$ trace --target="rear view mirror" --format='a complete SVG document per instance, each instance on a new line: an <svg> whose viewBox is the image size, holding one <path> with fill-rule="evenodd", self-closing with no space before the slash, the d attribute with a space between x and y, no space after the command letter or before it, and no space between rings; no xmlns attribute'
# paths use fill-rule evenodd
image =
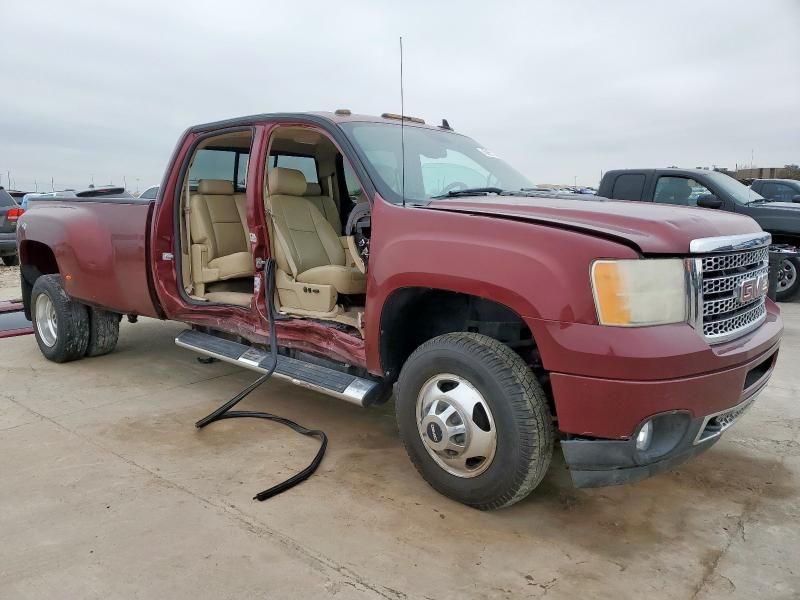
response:
<svg viewBox="0 0 800 600"><path fill-rule="evenodd" d="M795 194L792 198L792 202L796 203L800 203L800 194L796 195Z"/></svg>
<svg viewBox="0 0 800 600"><path fill-rule="evenodd" d="M721 208L724 202L713 194L704 194L699 196L697 200L697 206L702 208L717 209Z"/></svg>

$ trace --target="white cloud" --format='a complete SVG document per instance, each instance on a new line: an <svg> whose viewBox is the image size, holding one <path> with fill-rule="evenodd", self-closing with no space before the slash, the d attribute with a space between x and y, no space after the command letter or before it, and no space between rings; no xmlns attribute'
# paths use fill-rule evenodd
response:
<svg viewBox="0 0 800 600"><path fill-rule="evenodd" d="M777 0L767 3L679 0L658 2L400 2L150 2L122 3L52 2L3 3L0 19L5 25L0 41L0 173L10 170L19 188L54 179L62 186L85 186L92 175L96 183L156 183L182 129L196 123L253 113L347 108L371 114L398 110L398 35L404 36L406 111L436 123L445 116L456 129L480 140L536 181L596 183L602 169L641 166L733 165L750 161L751 149L758 164L771 166L800 161L800 67L800 5L794 0Z"/></svg>

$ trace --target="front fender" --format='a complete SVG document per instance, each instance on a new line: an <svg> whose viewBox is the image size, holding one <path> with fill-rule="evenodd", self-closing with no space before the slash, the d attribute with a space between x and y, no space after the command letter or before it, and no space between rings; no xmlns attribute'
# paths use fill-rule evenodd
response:
<svg viewBox="0 0 800 600"><path fill-rule="evenodd" d="M378 199L373 206L365 334L368 365L372 372L381 372L379 348L381 311L393 291L406 287L425 287L463 293L485 298L505 306L524 318L591 324L596 322L589 272L592 261L598 258L636 258L637 254L629 247L604 239L568 230L509 219L395 206Z"/></svg>

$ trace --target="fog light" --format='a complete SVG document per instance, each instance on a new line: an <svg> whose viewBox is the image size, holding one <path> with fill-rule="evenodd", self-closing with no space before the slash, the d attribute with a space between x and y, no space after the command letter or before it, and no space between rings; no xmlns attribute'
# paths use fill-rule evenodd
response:
<svg viewBox="0 0 800 600"><path fill-rule="evenodd" d="M652 420L648 420L641 428L636 438L636 449L642 451L646 451L650 446L652 439L653 427Z"/></svg>

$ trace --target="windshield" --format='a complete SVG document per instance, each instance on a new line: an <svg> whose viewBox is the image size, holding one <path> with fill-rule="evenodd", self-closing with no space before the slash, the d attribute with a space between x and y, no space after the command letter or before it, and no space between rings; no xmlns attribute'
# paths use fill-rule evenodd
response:
<svg viewBox="0 0 800 600"><path fill-rule="evenodd" d="M497 188L504 191L517 191L533 186L530 181L502 160L470 138L451 132L406 125L404 129L405 171L403 175L403 151L401 141L401 128L399 124L363 122L351 122L340 125L357 149L381 195L391 202L402 203L404 186L406 202L425 204L435 197L446 196L450 193L477 188Z"/></svg>
<svg viewBox="0 0 800 600"><path fill-rule="evenodd" d="M746 204L752 201L765 199L761 195L726 174L717 172L709 172L708 175L716 186L726 193L733 197L736 202L740 204Z"/></svg>

